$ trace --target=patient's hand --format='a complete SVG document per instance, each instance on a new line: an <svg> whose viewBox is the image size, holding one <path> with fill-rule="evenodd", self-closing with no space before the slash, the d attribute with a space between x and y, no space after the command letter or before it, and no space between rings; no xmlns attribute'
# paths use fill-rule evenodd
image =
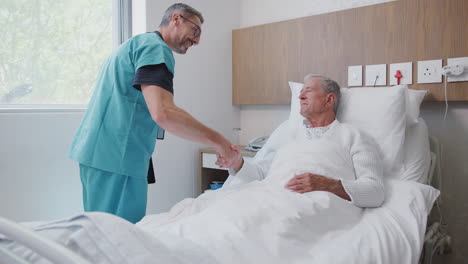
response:
<svg viewBox="0 0 468 264"><path fill-rule="evenodd" d="M311 173L303 173L295 176L286 184L285 188L295 192L302 193L310 192L315 191L327 191L333 193L338 196L346 200L350 201L351 199L342 186L341 181L333 179L323 176Z"/></svg>
<svg viewBox="0 0 468 264"><path fill-rule="evenodd" d="M222 168L233 168L236 172L240 170L242 168L243 164L243 159L240 153L240 149L239 146L234 145L230 145L230 150L235 153L235 154L232 159L228 162L226 158L221 155L222 154L217 153L217 158L216 165L217 165Z"/></svg>

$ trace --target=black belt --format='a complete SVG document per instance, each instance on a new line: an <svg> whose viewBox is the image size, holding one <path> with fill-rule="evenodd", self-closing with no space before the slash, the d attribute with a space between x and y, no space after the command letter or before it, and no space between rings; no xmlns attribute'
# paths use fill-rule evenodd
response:
<svg viewBox="0 0 468 264"><path fill-rule="evenodd" d="M149 162L149 166L147 178L148 184L152 184L155 183L155 178L153 165L152 158L150 158ZM164 139L165 131L163 128L159 127L158 129L157 136L157 140L162 140ZM156 32L160 34L160 33L156 31Z"/></svg>
<svg viewBox="0 0 468 264"><path fill-rule="evenodd" d="M150 158L149 162L149 166L147 178L148 184L152 184L155 183L155 176L153 166L152 158Z"/></svg>

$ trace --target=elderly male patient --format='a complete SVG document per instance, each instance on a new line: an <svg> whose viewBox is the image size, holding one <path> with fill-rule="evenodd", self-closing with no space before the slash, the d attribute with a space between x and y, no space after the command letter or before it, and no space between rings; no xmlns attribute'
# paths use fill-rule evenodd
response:
<svg viewBox="0 0 468 264"><path fill-rule="evenodd" d="M343 147L343 151L349 152L354 170L354 177L343 178L342 175L322 175L305 171L291 176L284 187L294 192L303 193L318 191L324 191L332 193L346 200L359 207L379 207L384 201L384 187L382 181L382 167L380 157L374 142L365 134L348 124L340 123L336 118L340 100L340 87L335 81L323 76L308 74L304 80L304 85L299 95L300 103L300 112L304 119L297 134L293 136L294 140L316 140L328 139L329 144L337 143ZM264 179L276 153L270 153L260 164L250 163L242 159L238 148L234 147L238 151L237 160L234 167L230 169L230 175L248 182L255 180L260 180ZM219 165L223 165L223 158L219 156ZM330 158L329 162L332 167L335 160Z"/></svg>

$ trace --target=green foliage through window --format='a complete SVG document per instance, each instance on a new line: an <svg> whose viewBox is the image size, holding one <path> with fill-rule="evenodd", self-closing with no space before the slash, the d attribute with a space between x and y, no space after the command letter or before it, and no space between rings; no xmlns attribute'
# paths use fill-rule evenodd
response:
<svg viewBox="0 0 468 264"><path fill-rule="evenodd" d="M112 1L107 0L1 0L0 5L0 104L84 104L88 103L100 65L112 50Z"/></svg>

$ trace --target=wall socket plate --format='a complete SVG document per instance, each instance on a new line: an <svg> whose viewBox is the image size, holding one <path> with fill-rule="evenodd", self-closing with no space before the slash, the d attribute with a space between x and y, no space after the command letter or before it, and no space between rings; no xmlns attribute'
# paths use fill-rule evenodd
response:
<svg viewBox="0 0 468 264"><path fill-rule="evenodd" d="M400 63L390 64L390 71L389 75L390 81L390 85L397 85L397 78L393 77L396 75L397 70L400 70L403 77L400 80L400 84L412 84L412 62L408 62L404 63Z"/></svg>
<svg viewBox="0 0 468 264"><path fill-rule="evenodd" d="M442 64L442 58L437 60L418 61L418 70L417 68L418 76L418 83L441 83L442 81L442 76L441 72Z"/></svg>
<svg viewBox="0 0 468 264"><path fill-rule="evenodd" d="M386 75L387 71L386 64L381 64L377 65L366 65L366 72L365 77L366 83L365 81L366 86L385 86L386 84Z"/></svg>
<svg viewBox="0 0 468 264"><path fill-rule="evenodd" d="M362 86L362 65L358 65L354 66L349 66L348 69L348 85L349 87L354 86Z"/></svg>
<svg viewBox="0 0 468 264"><path fill-rule="evenodd" d="M447 61L447 65L455 67L455 65L462 65L464 69L462 74L457 76L448 75L447 80L449 82L453 82L468 81L468 57L462 57L458 58L449 58Z"/></svg>

